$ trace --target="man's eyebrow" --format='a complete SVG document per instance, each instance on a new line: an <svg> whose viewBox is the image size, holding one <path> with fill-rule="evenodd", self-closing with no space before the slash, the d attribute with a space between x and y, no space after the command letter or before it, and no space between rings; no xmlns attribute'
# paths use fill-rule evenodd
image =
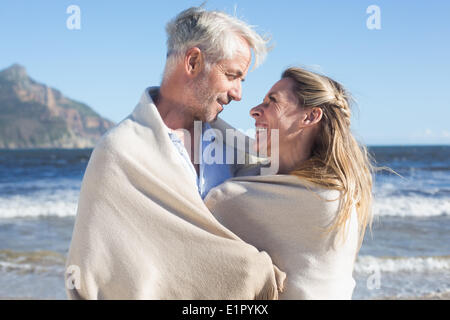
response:
<svg viewBox="0 0 450 320"><path fill-rule="evenodd" d="M280 98L280 94L279 96L278 92L272 92L268 93L269 98L270 97L273 97L278 99Z"/></svg>

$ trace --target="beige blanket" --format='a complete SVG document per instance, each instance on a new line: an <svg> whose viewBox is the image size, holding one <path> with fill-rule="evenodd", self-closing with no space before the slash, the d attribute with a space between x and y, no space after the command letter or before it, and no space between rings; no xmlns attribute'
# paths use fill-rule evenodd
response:
<svg viewBox="0 0 450 320"><path fill-rule="evenodd" d="M324 233L324 229L334 222L339 207L339 192L309 187L297 177L290 175L266 175L234 178L211 190L205 199L205 203L218 220L242 239L259 249L268 252L274 263L287 274L285 288L279 299L351 299L355 284L352 273L358 246L358 229L356 211L354 210L347 224L347 233L344 242L336 237L336 233ZM245 174L258 174L257 170L253 172L249 171Z"/></svg>
<svg viewBox="0 0 450 320"><path fill-rule="evenodd" d="M97 145L93 152L83 179L73 236L67 260L66 291L70 299L277 299L286 275L273 265L269 255L244 242L218 222L206 207L198 193L196 185L182 165L180 157L163 127L161 117L146 90L133 113L105 135Z"/></svg>

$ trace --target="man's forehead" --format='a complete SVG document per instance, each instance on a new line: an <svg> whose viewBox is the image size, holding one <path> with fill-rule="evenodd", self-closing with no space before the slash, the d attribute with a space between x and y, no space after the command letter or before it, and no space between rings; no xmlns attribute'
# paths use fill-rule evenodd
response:
<svg viewBox="0 0 450 320"><path fill-rule="evenodd" d="M233 56L230 60L235 62L239 64L241 69L247 69L250 64L252 59L252 55L250 46L246 40L242 38L240 38L240 44Z"/></svg>
<svg viewBox="0 0 450 320"><path fill-rule="evenodd" d="M251 55L248 57L241 53L243 52L239 52L233 57L235 58L224 60L224 65L228 70L232 70L236 73L240 72L242 76L243 75L248 71L251 61Z"/></svg>

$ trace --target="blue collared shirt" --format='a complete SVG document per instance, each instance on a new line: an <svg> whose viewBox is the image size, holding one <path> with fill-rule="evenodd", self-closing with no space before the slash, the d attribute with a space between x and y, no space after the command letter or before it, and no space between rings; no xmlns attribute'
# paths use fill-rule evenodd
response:
<svg viewBox="0 0 450 320"><path fill-rule="evenodd" d="M179 137L174 133L169 131L169 136L175 147L183 159L183 165L191 174L192 178L196 181L199 194L200 194L203 200L210 190L228 179L233 177L230 169L230 165L225 163L226 153L228 148L222 139L217 139L215 132L208 123L203 123L199 152L199 175L198 175L187 151ZM215 150L222 150L222 155L221 159L215 154Z"/></svg>

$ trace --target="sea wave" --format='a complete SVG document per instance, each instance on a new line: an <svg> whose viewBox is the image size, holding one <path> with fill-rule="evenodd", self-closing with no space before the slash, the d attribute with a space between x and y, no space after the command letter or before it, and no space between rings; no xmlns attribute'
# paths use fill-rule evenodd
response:
<svg viewBox="0 0 450 320"><path fill-rule="evenodd" d="M52 194L39 194L27 196L21 195L17 195L6 197L0 197L0 218L34 217L51 216L65 217L70 216L76 216L77 204L79 192L74 190L66 190L64 191L56 191Z"/></svg>
<svg viewBox="0 0 450 320"><path fill-rule="evenodd" d="M64 271L65 256L57 252L43 250L39 251L25 252L9 250L0 250L0 270L3 271L12 272L11 271L23 274L26 273L60 273Z"/></svg>
<svg viewBox="0 0 450 320"><path fill-rule="evenodd" d="M17 181L12 181L0 182L0 194L15 194L20 195L25 194L29 194L33 192L41 192L59 190L79 190L81 186L81 180L77 178L65 178L57 177L59 178L49 177L50 178L45 178Z"/></svg>
<svg viewBox="0 0 450 320"><path fill-rule="evenodd" d="M0 218L35 217L50 216L67 217L76 215L79 190L74 189L70 190L61 190L35 194L25 195L16 195L5 197L0 197ZM450 199L446 198L414 197L401 196L399 197L375 197L373 205L373 211L375 216L419 217L450 216Z"/></svg>
<svg viewBox="0 0 450 320"><path fill-rule="evenodd" d="M359 256L356 261L354 270L358 273L365 273L384 272L388 273L407 272L450 272L450 256L406 257L385 257L363 256Z"/></svg>
<svg viewBox="0 0 450 320"><path fill-rule="evenodd" d="M56 216L62 217L75 216L81 184L81 180L62 178L60 179L42 179L19 183L14 182L0 184L0 218ZM399 188L395 184L385 183L375 191L373 206L374 216L420 217L450 216L450 203L449 188L429 188L423 192L402 191L396 192Z"/></svg>
<svg viewBox="0 0 450 320"><path fill-rule="evenodd" d="M437 198L421 196L394 196L376 197L375 195L373 206L373 211L375 216L389 216L412 217L420 217L443 216L450 215L450 198L442 197Z"/></svg>

